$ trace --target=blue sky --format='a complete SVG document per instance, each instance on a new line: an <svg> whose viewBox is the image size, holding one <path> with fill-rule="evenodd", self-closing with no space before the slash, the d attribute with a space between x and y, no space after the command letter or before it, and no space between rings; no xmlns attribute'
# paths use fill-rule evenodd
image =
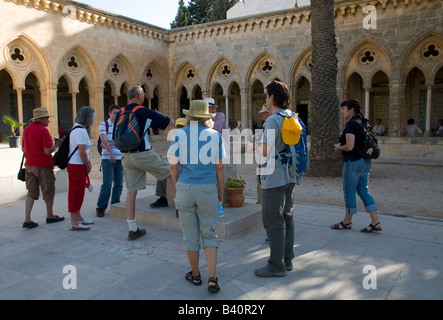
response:
<svg viewBox="0 0 443 320"><path fill-rule="evenodd" d="M82 3L113 13L121 15L142 21L167 29L170 29L170 24L175 18L177 12L179 0L129 0L125 1L117 0L74 0L81 3ZM187 4L188 0L184 2Z"/></svg>

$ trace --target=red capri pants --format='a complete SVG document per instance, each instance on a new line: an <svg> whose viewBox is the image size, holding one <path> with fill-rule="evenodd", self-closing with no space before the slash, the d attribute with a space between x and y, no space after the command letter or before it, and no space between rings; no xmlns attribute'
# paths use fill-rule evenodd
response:
<svg viewBox="0 0 443 320"><path fill-rule="evenodd" d="M86 172L86 168L84 165L76 164L68 164L67 168L69 184L68 185L68 212L73 213L77 212L81 209L84 199L86 184L87 175Z"/></svg>

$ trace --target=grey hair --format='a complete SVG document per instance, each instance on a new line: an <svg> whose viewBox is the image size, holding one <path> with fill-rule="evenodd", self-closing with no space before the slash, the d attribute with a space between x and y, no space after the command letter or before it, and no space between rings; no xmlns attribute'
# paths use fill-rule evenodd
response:
<svg viewBox="0 0 443 320"><path fill-rule="evenodd" d="M129 100L133 99L137 97L141 94L144 94L144 91L142 87L138 85L131 85L127 91L128 98Z"/></svg>
<svg viewBox="0 0 443 320"><path fill-rule="evenodd" d="M200 124L212 129L214 125L214 123L212 119L210 118L202 118L189 116L187 115L186 117L185 126L189 126L191 122L192 121L196 121Z"/></svg>
<svg viewBox="0 0 443 320"><path fill-rule="evenodd" d="M85 127L89 127L90 126L94 123L95 117L95 110L92 108L88 106L83 106L78 112L76 116L75 122L79 123Z"/></svg>

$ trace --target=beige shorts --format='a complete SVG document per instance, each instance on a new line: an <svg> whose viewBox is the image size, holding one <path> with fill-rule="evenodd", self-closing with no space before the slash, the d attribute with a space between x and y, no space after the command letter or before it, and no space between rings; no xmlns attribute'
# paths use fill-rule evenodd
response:
<svg viewBox="0 0 443 320"><path fill-rule="evenodd" d="M131 153L122 153L122 162L124 170L126 185L129 192L145 189L146 187L146 173L153 175L158 180L163 180L170 176L169 165L166 159L149 149L148 151Z"/></svg>

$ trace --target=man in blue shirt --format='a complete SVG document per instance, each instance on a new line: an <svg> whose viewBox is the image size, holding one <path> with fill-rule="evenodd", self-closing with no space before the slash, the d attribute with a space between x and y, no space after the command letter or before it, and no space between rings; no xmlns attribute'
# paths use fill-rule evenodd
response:
<svg viewBox="0 0 443 320"><path fill-rule="evenodd" d="M138 147L130 151L122 152L122 160L127 188L126 207L126 214L129 227L128 240L133 240L146 234L146 229L138 229L135 218L135 206L137 191L146 188L146 172L151 173L157 180L164 180L170 176L168 161L153 151L149 139L147 131L149 127L159 128L163 130L170 126L174 126L174 122L171 118L164 115L157 111L143 107L138 109L134 112L139 124L141 141ZM131 110L144 102L145 94L142 87L138 85L132 85L128 90L129 103L124 110ZM120 112L116 118L119 118Z"/></svg>

